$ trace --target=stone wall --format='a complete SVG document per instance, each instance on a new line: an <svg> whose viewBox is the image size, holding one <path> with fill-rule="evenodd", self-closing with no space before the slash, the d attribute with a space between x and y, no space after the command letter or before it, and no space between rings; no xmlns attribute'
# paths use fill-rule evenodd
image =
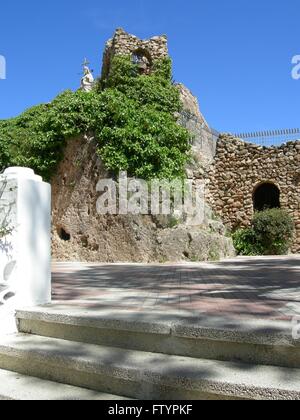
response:
<svg viewBox="0 0 300 420"><path fill-rule="evenodd" d="M131 55L139 50L144 51L147 56L152 63L156 60L164 58L169 56L168 52L167 39L166 35L160 36L156 36L151 38L147 40L142 40L135 36L127 33L123 29L119 28L116 31L112 39L109 40L106 44L103 59L102 73L102 77L106 77L109 73L111 61L113 56L120 55Z"/></svg>
<svg viewBox="0 0 300 420"><path fill-rule="evenodd" d="M213 209L221 218L225 224L231 228L244 227L249 225L254 213L253 196L257 187L263 183L271 183L278 187L280 194L280 201L281 207L287 209L292 216L296 224L296 232L293 249L294 252L300 252L300 212L299 208L300 198L300 141L288 143L280 147L272 147L268 148L248 143L229 135L222 135L218 142L215 159L210 172L209 193L209 201Z"/></svg>

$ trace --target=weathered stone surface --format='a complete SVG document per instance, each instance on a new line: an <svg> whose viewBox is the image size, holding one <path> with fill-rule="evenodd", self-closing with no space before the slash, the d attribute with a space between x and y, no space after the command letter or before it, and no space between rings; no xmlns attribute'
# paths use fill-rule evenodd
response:
<svg viewBox="0 0 300 420"><path fill-rule="evenodd" d="M224 236L224 228L222 223L213 228L212 211L206 207L206 218L203 226L187 226L180 221L172 228L173 220L167 217L158 217L138 215L98 215L96 209L96 202L99 195L96 191L96 186L99 179L109 177L96 153L96 142L93 137L82 137L69 141L65 151L65 156L55 176L52 180L53 254L54 259L99 262L156 262L194 260L206 260L233 255L234 251L230 239ZM191 234L196 235L191 240Z"/></svg>
<svg viewBox="0 0 300 420"><path fill-rule="evenodd" d="M177 84L176 86L179 91L183 109L186 113L189 113L189 115L197 118L199 123L204 127L208 129L209 129L209 126L207 122L201 112L199 108L199 105L198 100L187 87L182 84Z"/></svg>
<svg viewBox="0 0 300 420"><path fill-rule="evenodd" d="M196 176L203 175L204 171L212 161L215 155L217 142L217 137L211 129L200 111L198 101L191 91L182 84L176 84L177 87L180 93L180 97L183 107L178 120L179 124L188 129L193 134L192 151L194 161L188 169L192 170Z"/></svg>
<svg viewBox="0 0 300 420"><path fill-rule="evenodd" d="M184 226L180 226L175 229L167 229L160 233L160 243L158 248L162 261L179 261L183 260L198 261L218 260L234 253L231 240L218 233L213 233L203 229L188 227Z"/></svg>

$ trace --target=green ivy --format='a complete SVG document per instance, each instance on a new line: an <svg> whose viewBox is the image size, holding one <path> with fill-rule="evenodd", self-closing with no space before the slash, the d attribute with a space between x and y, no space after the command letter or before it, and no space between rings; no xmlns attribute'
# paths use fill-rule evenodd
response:
<svg viewBox="0 0 300 420"><path fill-rule="evenodd" d="M191 137L188 131L178 125L175 114L179 112L181 106L178 91L172 82L171 61L167 59L155 61L151 75L140 75L136 66L129 57L119 56L112 61L110 73L106 79L99 82L97 88L90 93L65 91L48 104L44 104L31 108L16 118L0 121L0 171L9 166L25 166L33 169L47 180L50 180L63 156L63 151L67 140L88 132L94 132L98 141L98 153L107 169L114 171L127 170L130 175L149 179L157 177L171 178L182 176L189 154Z"/></svg>
<svg viewBox="0 0 300 420"><path fill-rule="evenodd" d="M171 62L170 58L157 61L154 65L151 75L139 75L136 65L132 63L130 57L124 56L116 56L112 62L110 74L107 79L101 82L99 86L116 89L126 95L126 97L132 99L139 105L153 106L156 110L172 114L179 111L181 107L178 89L172 83Z"/></svg>

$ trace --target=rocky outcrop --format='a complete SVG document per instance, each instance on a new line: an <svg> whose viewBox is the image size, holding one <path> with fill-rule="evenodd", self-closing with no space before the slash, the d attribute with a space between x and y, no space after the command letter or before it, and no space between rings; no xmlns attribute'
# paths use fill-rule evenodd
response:
<svg viewBox="0 0 300 420"><path fill-rule="evenodd" d="M205 216L199 225L191 224L189 220L179 220L171 216L135 215L101 215L97 213L96 203L99 196L95 188L99 180L113 177L106 172L96 151L97 145L93 136L82 136L68 141L63 159L52 181L53 223L53 257L58 260L75 260L97 262L145 262L188 261L201 261L214 260L234 254L232 242L226 235L226 230L223 224L217 221L208 205L205 206ZM183 110L177 121L193 133L193 153L194 161L187 170L190 174L195 186L204 179L205 172L215 153L215 140L199 108L197 100L188 89L178 84ZM111 40L107 42L104 54L102 73L104 79L109 74L112 58L117 55L130 55L136 60L141 72L147 74L151 71L151 67L156 60L168 57L167 37L163 36L154 37L144 41L118 28Z"/></svg>
<svg viewBox="0 0 300 420"><path fill-rule="evenodd" d="M56 176L52 179L53 259L67 261L73 260L95 262L137 262L202 261L213 260L234 254L231 239L226 236L224 226L214 220L209 208L206 209L206 217L202 226L191 226L173 218L164 216L158 217L143 215L98 215L96 208L96 204L99 194L95 189L99 179L111 177L105 170L96 152L96 140L92 137L83 136L78 138L70 140L66 146L64 158L59 167Z"/></svg>
<svg viewBox="0 0 300 420"><path fill-rule="evenodd" d="M201 126L209 130L209 126L203 115L200 110L198 100L187 87L182 84L176 84L176 86L179 91L183 110L183 114L187 114L190 116L195 118Z"/></svg>
<svg viewBox="0 0 300 420"><path fill-rule="evenodd" d="M178 123L190 131L193 137L192 146L192 156L193 160L188 169L193 172L196 176L199 169L208 167L215 157L218 134L211 130L206 120L200 111L197 98L193 95L189 89L182 84L177 84L176 87L178 88L182 105L182 109L179 115Z"/></svg>
<svg viewBox="0 0 300 420"><path fill-rule="evenodd" d="M230 135L222 135L218 142L216 156L210 172L209 195L209 201L213 209L228 227L232 228L249 226L254 213L254 199L257 188L265 183L274 186L279 190L281 207L287 210L294 219L296 227L296 233L293 248L293 252L300 252L300 141L290 142L279 147L265 147L245 142Z"/></svg>

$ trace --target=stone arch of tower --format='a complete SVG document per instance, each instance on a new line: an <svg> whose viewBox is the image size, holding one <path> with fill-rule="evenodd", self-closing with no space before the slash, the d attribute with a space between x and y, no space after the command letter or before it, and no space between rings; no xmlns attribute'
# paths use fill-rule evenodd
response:
<svg viewBox="0 0 300 420"><path fill-rule="evenodd" d="M159 36L155 36L149 39L143 40L135 36L128 33L121 28L118 28L115 32L114 36L106 44L103 60L102 73L102 78L108 77L112 60L114 56L122 55L131 56L137 52L142 53L141 58L143 58L150 62L150 66L156 61L165 58L169 56L168 52L167 39L166 35ZM146 71L149 66L147 64Z"/></svg>
<svg viewBox="0 0 300 420"><path fill-rule="evenodd" d="M151 55L149 51L149 50L140 47L135 50L132 54L132 59L134 63L138 65L138 66L140 73L144 74L148 74L151 70L153 63Z"/></svg>

